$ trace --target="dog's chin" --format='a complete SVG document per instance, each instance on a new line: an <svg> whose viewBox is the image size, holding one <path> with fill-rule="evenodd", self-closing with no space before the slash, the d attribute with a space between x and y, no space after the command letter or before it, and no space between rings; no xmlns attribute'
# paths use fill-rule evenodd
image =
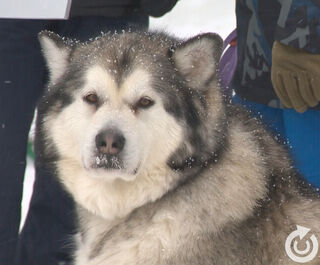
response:
<svg viewBox="0 0 320 265"><path fill-rule="evenodd" d="M131 172L127 172L126 170L122 169L115 169L97 168L94 168L90 169L90 176L92 176L94 178L108 182L112 182L116 180L132 181L136 179L136 171L134 170Z"/></svg>
<svg viewBox="0 0 320 265"><path fill-rule="evenodd" d="M103 158L100 156L95 155L86 158L82 156L82 166L85 171L88 177L97 179L108 182L112 182L116 180L132 181L135 180L138 173L140 167L140 163L133 163L136 165L129 165L124 161L120 159L114 158L116 159L110 158Z"/></svg>
<svg viewBox="0 0 320 265"><path fill-rule="evenodd" d="M97 179L108 182L112 182L116 180L132 181L136 179L137 174L139 167L134 168L136 169L131 170L124 168L115 168L103 166L97 166L96 164L92 164L88 166L87 167L84 163L83 167L87 173L88 177Z"/></svg>

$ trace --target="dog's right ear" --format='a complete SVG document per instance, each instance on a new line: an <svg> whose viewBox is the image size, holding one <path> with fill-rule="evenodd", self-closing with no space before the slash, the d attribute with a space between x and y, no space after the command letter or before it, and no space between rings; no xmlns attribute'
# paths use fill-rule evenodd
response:
<svg viewBox="0 0 320 265"><path fill-rule="evenodd" d="M41 31L38 35L44 57L48 67L49 71L49 84L55 84L58 79L63 75L67 67L72 48L58 35L52 32L48 31Z"/></svg>

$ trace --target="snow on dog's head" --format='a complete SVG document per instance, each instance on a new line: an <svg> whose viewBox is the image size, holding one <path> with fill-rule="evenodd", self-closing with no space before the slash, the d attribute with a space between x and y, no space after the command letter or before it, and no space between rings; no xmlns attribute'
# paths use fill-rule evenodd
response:
<svg viewBox="0 0 320 265"><path fill-rule="evenodd" d="M198 166L210 159L221 135L217 131L214 138L210 137L215 128L207 128L206 119L222 116L214 113L222 111L223 105L216 78L216 66L221 53L221 39L215 34L203 34L182 43L161 33L139 33L107 34L87 43L79 43L64 39L51 32L44 31L38 34L49 70L50 78L48 88L39 106L39 115L37 125L37 146L40 161L53 162L57 167L59 177L73 195L80 191L79 182L87 182L80 187L89 187L98 183L103 186L113 185L112 190L117 190L114 185L120 185L122 190L127 185L142 185L137 189L145 191L144 199L138 200L137 204L142 204L146 200L155 199L171 188L178 179L179 172ZM150 185L158 185L159 192L152 192L152 197L145 188L146 183ZM84 201L90 197L81 195L78 200ZM217 120L217 127L222 123Z"/></svg>

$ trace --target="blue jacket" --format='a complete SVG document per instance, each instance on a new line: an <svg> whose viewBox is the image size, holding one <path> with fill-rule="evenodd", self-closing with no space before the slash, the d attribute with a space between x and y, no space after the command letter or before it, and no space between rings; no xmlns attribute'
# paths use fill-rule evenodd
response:
<svg viewBox="0 0 320 265"><path fill-rule="evenodd" d="M236 6L238 45L238 63L233 80L232 85L237 95L244 99L273 107L280 107L280 103L272 87L270 74L271 66L271 51L274 40L277 40L284 44L313 53L320 54L320 0L236 0ZM320 109L319 104L315 109Z"/></svg>

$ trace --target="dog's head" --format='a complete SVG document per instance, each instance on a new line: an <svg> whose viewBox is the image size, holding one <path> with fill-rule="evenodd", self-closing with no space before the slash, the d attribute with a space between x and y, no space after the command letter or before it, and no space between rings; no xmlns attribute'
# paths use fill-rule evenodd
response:
<svg viewBox="0 0 320 265"><path fill-rule="evenodd" d="M200 167L215 157L223 133L222 120L224 104L217 83L217 65L221 54L222 44L221 38L214 34L203 34L182 42L161 33L129 33L104 35L89 43L79 43L63 39L53 33L46 31L38 34L49 70L50 76L48 88L39 106L38 131L38 147L44 155L39 158L40 162L44 158L52 162L64 161L84 172L90 177L111 181L118 179L129 181L156 168L162 167L174 171L183 171L196 167Z"/></svg>

